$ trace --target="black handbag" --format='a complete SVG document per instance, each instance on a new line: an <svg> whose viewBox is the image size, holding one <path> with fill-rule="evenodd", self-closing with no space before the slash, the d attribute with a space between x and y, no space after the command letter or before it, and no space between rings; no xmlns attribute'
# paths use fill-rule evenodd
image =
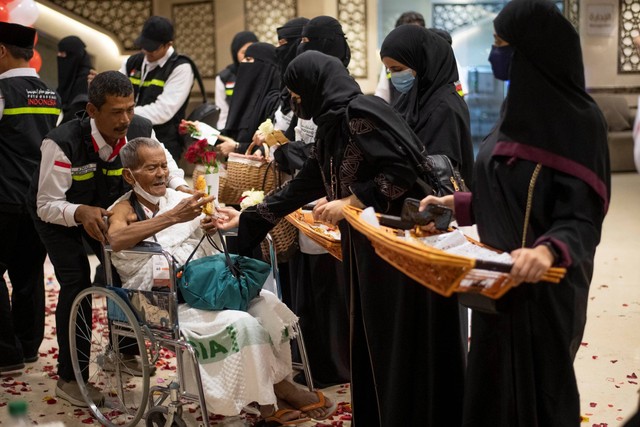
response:
<svg viewBox="0 0 640 427"><path fill-rule="evenodd" d="M191 66L195 78L199 85L202 97L202 104L196 107L188 116L185 120L192 121L198 121L206 124L212 127L216 128L218 119L220 114L220 108L213 103L209 102L208 103L205 89L200 74L196 65L191 58L184 55L178 55L188 61Z"/></svg>
<svg viewBox="0 0 640 427"><path fill-rule="evenodd" d="M448 195L458 191L469 191L458 169L454 166L449 158L446 155L436 154L427 156L427 162L431 169L431 174L437 188L434 189L438 196Z"/></svg>

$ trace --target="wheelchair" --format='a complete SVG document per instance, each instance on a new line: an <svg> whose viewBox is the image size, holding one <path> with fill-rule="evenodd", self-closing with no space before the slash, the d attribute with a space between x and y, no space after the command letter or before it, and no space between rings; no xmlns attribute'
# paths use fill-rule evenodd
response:
<svg viewBox="0 0 640 427"><path fill-rule="evenodd" d="M169 288L162 291L150 290L126 289L114 286L111 264L112 251L109 245L104 246L104 263L107 287L93 286L82 291L74 300L71 311L69 337L72 362L74 373L82 394L92 413L100 424L108 427L123 426L137 426L142 419L146 427L187 427L183 415L183 405L190 403L198 403L201 413L200 425L209 426L209 416L195 350L180 331L178 320L178 306L177 285L175 281L177 267L172 256L157 243L145 241L133 248L121 252L164 257L169 265ZM161 348L171 351L176 357L176 376L166 385L158 384L151 387L151 371L161 355ZM293 367L303 369L310 392L314 388L301 331L296 324L295 333L303 364ZM264 289L271 290L281 299L276 257L272 239L268 234L267 239L271 256L273 291L265 284ZM186 362L193 365L195 392L188 392L185 374ZM133 373L124 362L124 355L139 355L139 372ZM97 388L105 398L99 402L92 401L91 388ZM227 232L223 237L235 234Z"/></svg>

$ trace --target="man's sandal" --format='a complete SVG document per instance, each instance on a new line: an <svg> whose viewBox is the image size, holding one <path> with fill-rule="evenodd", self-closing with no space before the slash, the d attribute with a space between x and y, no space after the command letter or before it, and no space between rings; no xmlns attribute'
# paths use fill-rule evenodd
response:
<svg viewBox="0 0 640 427"><path fill-rule="evenodd" d="M302 414L297 418L290 420L285 420L281 418L286 414L294 412L298 412L298 410L290 409L279 409L272 415L264 418L265 424L269 426L288 426L300 424L306 422L311 421L311 419L302 415Z"/></svg>
<svg viewBox="0 0 640 427"><path fill-rule="evenodd" d="M336 412L337 408L337 402L334 401L330 407L326 407L326 401L325 397L323 393L319 391L315 391L319 401L316 403L310 404L296 409L304 413L311 411L319 409L323 409L327 413L321 417L315 417L312 419L319 420L324 420L332 416Z"/></svg>

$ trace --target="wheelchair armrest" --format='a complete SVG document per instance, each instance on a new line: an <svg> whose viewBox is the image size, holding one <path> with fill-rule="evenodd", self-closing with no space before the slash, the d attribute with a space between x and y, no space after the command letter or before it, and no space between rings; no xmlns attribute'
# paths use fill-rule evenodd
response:
<svg viewBox="0 0 640 427"><path fill-rule="evenodd" d="M163 254L163 250L161 245L157 242L145 241L141 241L137 245L130 248L121 250L120 252L125 253L138 253L151 254L153 255L158 254ZM111 246L108 243L105 247L105 251L112 252Z"/></svg>

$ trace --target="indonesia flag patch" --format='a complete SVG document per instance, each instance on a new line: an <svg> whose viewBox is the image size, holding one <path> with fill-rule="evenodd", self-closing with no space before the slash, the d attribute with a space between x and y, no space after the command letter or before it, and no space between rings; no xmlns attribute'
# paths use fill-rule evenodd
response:
<svg viewBox="0 0 640 427"><path fill-rule="evenodd" d="M71 168L71 164L59 161L54 161L54 171L69 173Z"/></svg>

